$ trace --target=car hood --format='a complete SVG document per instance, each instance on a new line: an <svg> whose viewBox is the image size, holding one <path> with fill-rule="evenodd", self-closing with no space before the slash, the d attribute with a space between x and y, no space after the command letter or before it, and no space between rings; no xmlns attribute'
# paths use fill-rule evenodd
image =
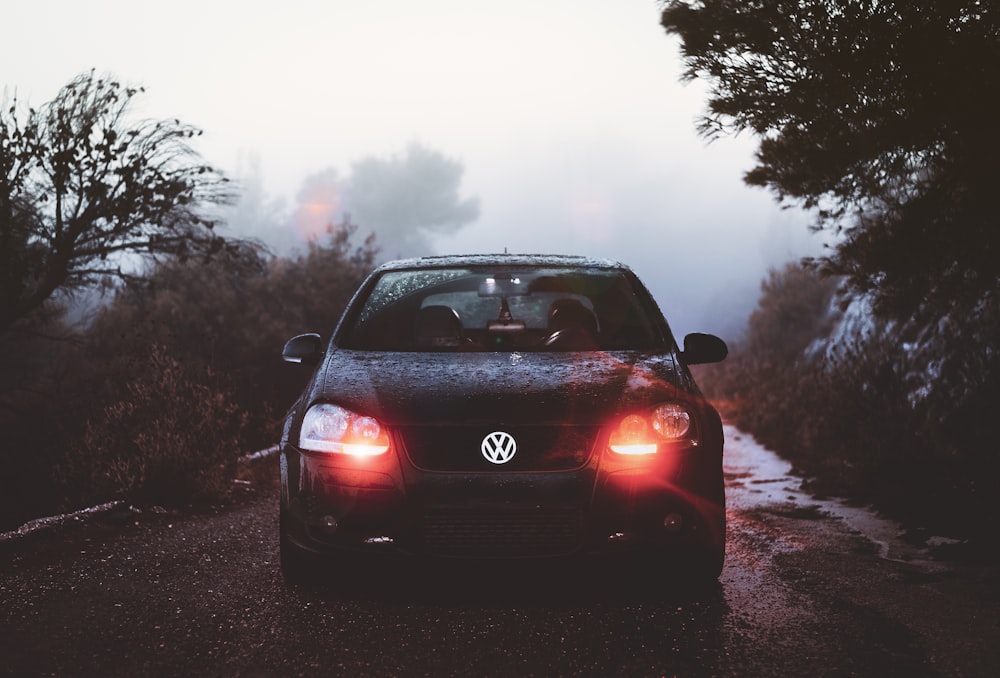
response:
<svg viewBox="0 0 1000 678"><path fill-rule="evenodd" d="M694 388L689 376L671 355L626 352L604 353L376 353L333 349L316 377L309 402L328 401L374 417L390 425L435 425L473 423L594 425L635 407L678 397Z"/></svg>

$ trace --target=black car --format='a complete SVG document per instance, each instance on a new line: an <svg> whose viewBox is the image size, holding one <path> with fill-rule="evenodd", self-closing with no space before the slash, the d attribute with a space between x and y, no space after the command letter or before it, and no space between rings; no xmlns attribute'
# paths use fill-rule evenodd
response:
<svg viewBox="0 0 1000 678"><path fill-rule="evenodd" d="M317 365L308 386L288 414L281 441L280 549L282 569L289 580L358 556L434 559L546 559L614 556L637 559L656 568L683 565L692 573L717 578L724 559L725 514L722 466L723 435L719 415L701 395L687 366L722 360L728 352L723 341L709 334L688 334L680 351L654 299L629 268L614 262L579 257L503 255L405 259L380 266L361 284L327 346L316 333L296 336L283 348L285 361Z"/></svg>

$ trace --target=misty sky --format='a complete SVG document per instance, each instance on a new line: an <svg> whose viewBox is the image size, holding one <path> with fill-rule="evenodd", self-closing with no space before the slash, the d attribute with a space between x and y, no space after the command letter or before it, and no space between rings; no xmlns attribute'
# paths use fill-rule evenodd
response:
<svg viewBox="0 0 1000 678"><path fill-rule="evenodd" d="M604 256L629 263L653 291L677 334L712 330L732 340L752 307L767 267L821 251L801 212L779 209L769 194L744 186L740 176L752 166L753 138L723 139L710 144L696 135L695 123L705 104L702 84L681 85L677 42L662 32L656 0L424 0L348 0L257 2L94 0L79 2L34 0L6 4L0 54L0 83L23 102L40 105L77 74L92 69L147 87L138 111L145 117L176 117L205 131L197 147L206 159L236 177L246 177L255 165L266 196L292 203L306 178L324 172L349 173L352 164L368 156L391 157L416 142L464 165L461 198L478 198L480 216L474 223L433 243L438 252L547 252Z"/></svg>

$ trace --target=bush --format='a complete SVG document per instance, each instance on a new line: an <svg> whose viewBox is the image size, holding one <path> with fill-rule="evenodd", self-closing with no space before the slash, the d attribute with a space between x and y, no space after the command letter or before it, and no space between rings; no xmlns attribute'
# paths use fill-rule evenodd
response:
<svg viewBox="0 0 1000 678"><path fill-rule="evenodd" d="M746 337L736 343L727 363L700 368L699 381L727 418L793 463L815 491L845 497L871 504L909 525L940 529L957 536L980 537L996 530L995 496L1000 489L1000 461L988 451L993 450L990 409L999 397L1000 356L991 348L992 332L967 337L951 334L945 321L937 333L918 332L909 326L882 322L855 301L844 316L836 304L837 281L795 264L773 273L763 285L760 303L750 320Z"/></svg>
<svg viewBox="0 0 1000 678"><path fill-rule="evenodd" d="M230 493L240 450L240 436L247 422L247 414L233 403L225 382L212 372L199 366L188 367L169 355L165 347L157 344L152 347L148 360L125 385L107 383L107 393L117 393L97 416L87 421L82 435L57 470L56 476L68 494L82 501L97 501L118 497L137 503L173 506L222 499Z"/></svg>
<svg viewBox="0 0 1000 678"><path fill-rule="evenodd" d="M30 518L121 497L134 502L178 505L224 499L230 492L236 461L240 455L273 445L279 438L281 416L303 387L309 372L283 363L279 351L288 337L311 330L329 336L350 296L374 265L375 250L371 239L356 247L352 243L353 227L331 228L328 239L311 244L305 254L294 259L270 257L251 246L233 244L208 264L199 258L163 262L148 274L119 288L88 325L71 333L58 314L22 323L23 332L0 334L0 422L7 443L0 448L6 471L0 482L0 529L12 529Z"/></svg>
<svg viewBox="0 0 1000 678"><path fill-rule="evenodd" d="M227 378L235 404L250 415L243 443L250 451L270 446L278 440L281 416L303 387L307 374L282 362L280 352L285 340L298 333L313 331L328 337L352 294L373 266L374 252L370 242L352 250L350 241L352 228L331 229L329 241L311 244L306 254L295 259L270 258L250 248L219 258L209 267L196 260L169 262L122 290L95 321L88 336L89 362L99 371L119 380L128 380L134 361L142 361L154 343L165 347L171 356L187 365L196 365Z"/></svg>
<svg viewBox="0 0 1000 678"><path fill-rule="evenodd" d="M50 303L42 311L28 317L0 335L0 429L3 433L0 456L4 471L0 474L0 531L8 530L61 505L61 494L51 481L51 469L61 456L70 426L65 415L74 369L80 349L80 338L65 321L62 309Z"/></svg>

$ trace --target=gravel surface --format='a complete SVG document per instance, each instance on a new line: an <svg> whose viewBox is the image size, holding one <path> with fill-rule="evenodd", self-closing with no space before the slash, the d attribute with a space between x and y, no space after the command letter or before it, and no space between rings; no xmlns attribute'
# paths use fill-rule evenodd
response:
<svg viewBox="0 0 1000 678"><path fill-rule="evenodd" d="M991 676L1000 674L1000 579L995 565L943 563L910 546L905 557L884 557L901 550L873 540L822 503L801 493L798 479L769 465L774 459L746 437L729 430L726 458L730 510L728 561L718 585L698 588L679 586L652 592L627 572L465 564L440 571L412 565L359 572L331 572L328 581L307 589L286 586L277 567L277 488L269 482L239 505L193 514L130 510L122 505L83 521L71 521L0 544L0 672L4 675L203 675L207 676L392 675L795 676L906 675Z"/></svg>

